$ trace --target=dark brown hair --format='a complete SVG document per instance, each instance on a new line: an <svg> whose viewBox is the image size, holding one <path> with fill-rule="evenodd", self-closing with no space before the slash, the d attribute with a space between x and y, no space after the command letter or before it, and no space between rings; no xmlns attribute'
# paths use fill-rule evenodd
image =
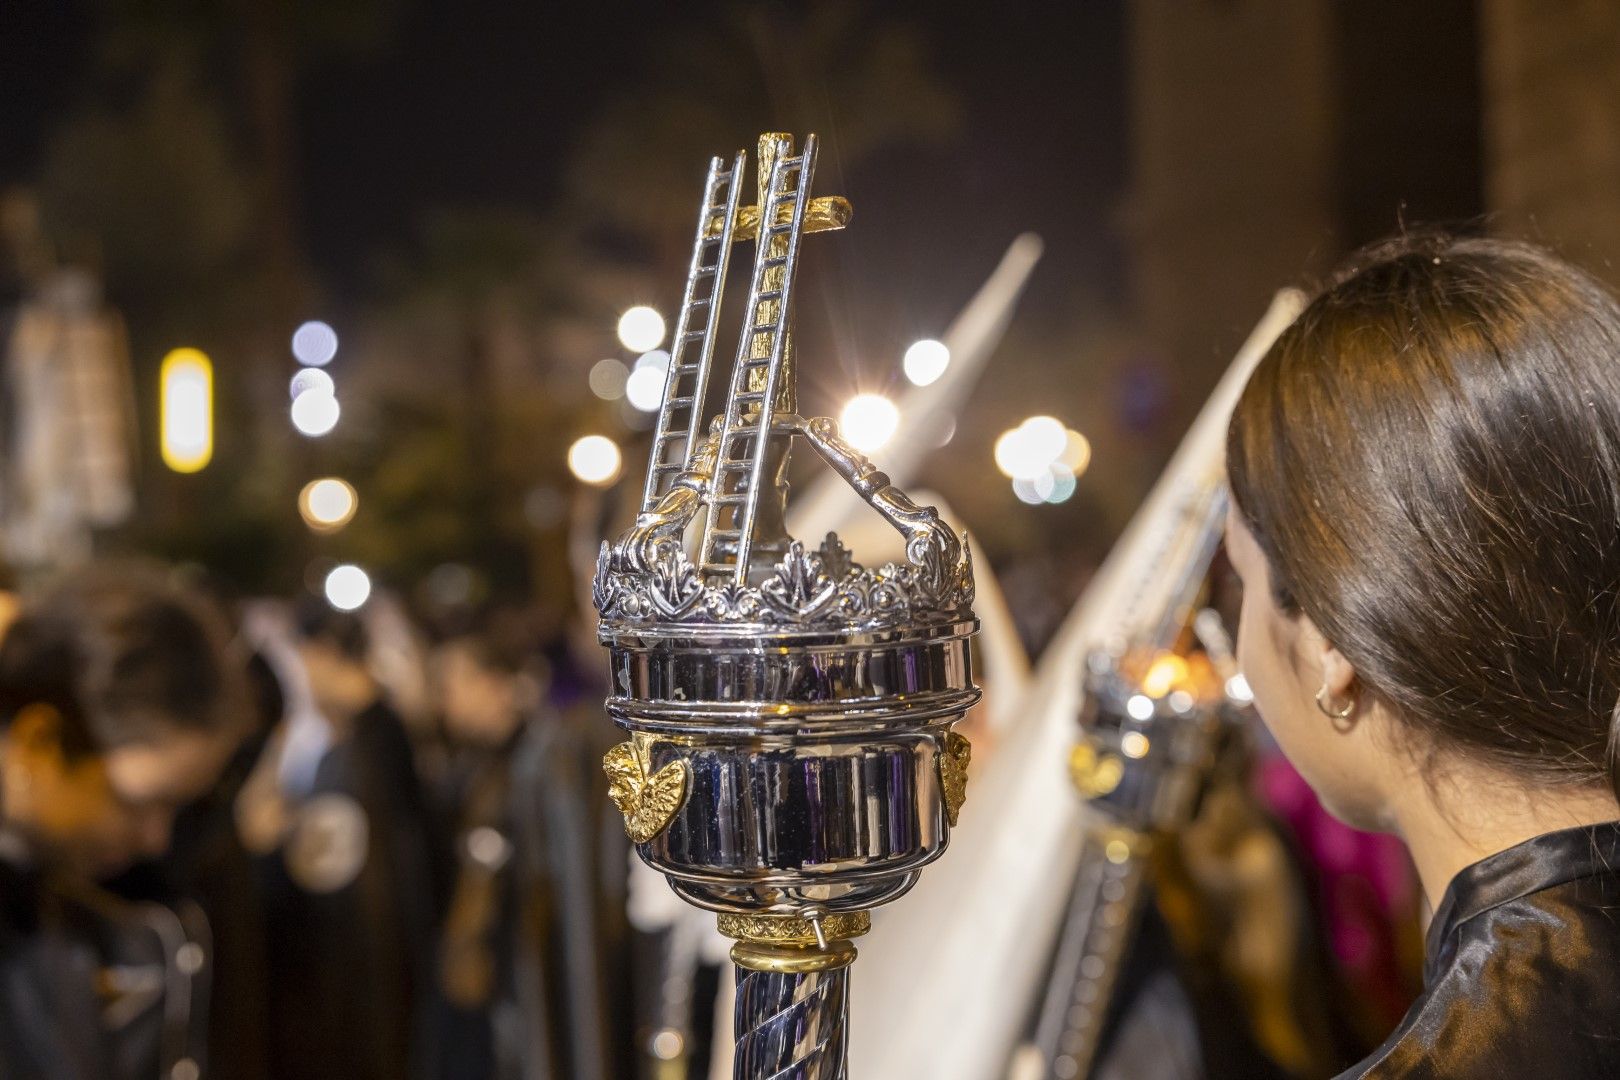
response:
<svg viewBox="0 0 1620 1080"><path fill-rule="evenodd" d="M243 664L228 642L228 627L217 611L200 597L178 587L157 568L141 564L100 564L80 569L28 601L0 644L0 728L7 727L21 709L34 704L50 705L61 717L63 750L70 755L98 754L125 744L150 742L171 731L225 731L245 728L249 720Z"/></svg>
<svg viewBox="0 0 1620 1080"><path fill-rule="evenodd" d="M1362 683L1435 746L1538 778L1607 784L1620 795L1620 304L1600 282L1536 246L1508 241L1427 236L1386 242L1359 255L1280 337L1257 368L1231 418L1227 467L1236 505L1266 553L1280 604L1306 613L1354 666Z"/></svg>

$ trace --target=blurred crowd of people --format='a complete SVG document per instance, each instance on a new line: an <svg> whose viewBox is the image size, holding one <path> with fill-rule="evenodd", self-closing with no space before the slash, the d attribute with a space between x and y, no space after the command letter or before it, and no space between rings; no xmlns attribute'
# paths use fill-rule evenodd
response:
<svg viewBox="0 0 1620 1080"><path fill-rule="evenodd" d="M492 607L427 626L381 595L353 614L318 599L232 601L177 569L109 563L82 568L58 585L5 594L0 693L0 1074L9 1078L153 1077L448 1078L636 1076L633 932L625 914L629 848L597 764L615 733L602 718L593 665L577 663L555 621L523 606Z"/></svg>

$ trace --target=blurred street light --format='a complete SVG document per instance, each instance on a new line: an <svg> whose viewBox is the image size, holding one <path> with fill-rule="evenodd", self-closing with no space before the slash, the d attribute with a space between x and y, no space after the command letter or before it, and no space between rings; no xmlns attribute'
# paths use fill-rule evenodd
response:
<svg viewBox="0 0 1620 1080"><path fill-rule="evenodd" d="M614 358L607 358L599 361L589 370L588 383L593 394L601 399L610 401L617 400L625 395L629 371L622 362Z"/></svg>
<svg viewBox="0 0 1620 1080"><path fill-rule="evenodd" d="M195 473L205 467L211 459L213 448L213 405L212 364L208 357L198 349L180 348L167 354L160 366L160 419L161 455L166 466L177 473Z"/></svg>
<svg viewBox="0 0 1620 1080"><path fill-rule="evenodd" d="M618 338L625 348L631 352L642 353L656 348L663 342L665 334L665 322L660 313L651 307L639 305L626 310L621 316L617 325Z"/></svg>
<svg viewBox="0 0 1620 1080"><path fill-rule="evenodd" d="M906 376L914 385L927 386L938 380L945 372L950 362L950 350L941 342L931 339L923 339L914 343L906 350L903 360L903 369Z"/></svg>
<svg viewBox="0 0 1620 1080"><path fill-rule="evenodd" d="M1084 436L1049 416L1035 416L1027 419L1018 427L1003 432L994 446L994 459L999 470L1012 479L1014 492L1021 501L1032 505L1041 503L1060 504L1072 497L1077 487L1077 477L1084 472L1090 462L1091 448Z"/></svg>
<svg viewBox="0 0 1620 1080"><path fill-rule="evenodd" d="M660 408L668 375L669 353L655 349L646 352L638 359L625 384L625 395L629 403L636 409L643 412L655 412Z"/></svg>
<svg viewBox="0 0 1620 1080"><path fill-rule="evenodd" d="M604 487L610 485L619 475L622 459L619 447L609 438L599 435L589 435L576 440L569 449L567 458L569 469L576 478L585 483L595 486Z"/></svg>
<svg viewBox="0 0 1620 1080"><path fill-rule="evenodd" d="M329 571L324 582L325 597L333 607L341 611L354 611L364 605L370 596L372 586L369 577L364 570L354 564L342 564Z"/></svg>
<svg viewBox="0 0 1620 1080"><path fill-rule="evenodd" d="M337 335L329 324L319 321L309 321L299 326L292 336L291 347L294 356L300 364L317 367L324 366L332 360L338 348Z"/></svg>
<svg viewBox="0 0 1620 1080"><path fill-rule="evenodd" d="M1076 477L1084 473L1089 464L1091 456L1091 448L1088 440L1076 430L1067 430L1065 447L1057 461Z"/></svg>
<svg viewBox="0 0 1620 1080"><path fill-rule="evenodd" d="M892 438L899 426L900 414L894 403L882 395L873 393L859 394L847 403L841 412L839 423L841 434L852 445L863 452L870 453L882 447Z"/></svg>
<svg viewBox="0 0 1620 1080"><path fill-rule="evenodd" d="M292 378L289 385L290 398L296 398L307 391L317 391L330 395L335 395L335 385L331 376L326 372L317 368L304 367L300 369Z"/></svg>
<svg viewBox="0 0 1620 1080"><path fill-rule="evenodd" d="M1042 460L1045 465L1057 460L1063 453L1067 442L1067 428L1054 417L1044 415L1027 418L1021 426L1026 447L1029 454Z"/></svg>
<svg viewBox="0 0 1620 1080"><path fill-rule="evenodd" d="M341 478L329 477L310 482L302 490L299 497L299 508L302 517L311 528L320 532L330 532L341 528L353 518L358 508L358 497L354 488Z"/></svg>
<svg viewBox="0 0 1620 1080"><path fill-rule="evenodd" d="M341 413L341 408L336 398L332 393L319 389L311 389L298 394L292 401L290 412L292 423L301 434L310 437L320 437L329 433L336 425Z"/></svg>
<svg viewBox="0 0 1620 1080"><path fill-rule="evenodd" d="M1011 478L1034 481L1047 474L1056 465L1075 476L1083 472L1090 459L1090 445L1084 437L1050 416L1034 416L1025 420L1019 427L1007 430L998 438L994 448L994 457L998 469Z"/></svg>

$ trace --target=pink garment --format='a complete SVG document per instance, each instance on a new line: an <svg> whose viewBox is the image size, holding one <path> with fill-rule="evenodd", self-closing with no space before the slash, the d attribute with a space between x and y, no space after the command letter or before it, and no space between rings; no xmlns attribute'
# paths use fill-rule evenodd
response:
<svg viewBox="0 0 1620 1080"><path fill-rule="evenodd" d="M1338 821L1322 805L1308 784L1280 753L1265 753L1256 767L1254 781L1259 798L1285 824L1294 837L1297 854L1318 901L1317 906L1327 940L1348 986L1382 1021L1392 1025L1403 1015L1415 992L1411 963L1402 948L1416 939L1417 877L1403 844L1393 836L1360 832Z"/></svg>

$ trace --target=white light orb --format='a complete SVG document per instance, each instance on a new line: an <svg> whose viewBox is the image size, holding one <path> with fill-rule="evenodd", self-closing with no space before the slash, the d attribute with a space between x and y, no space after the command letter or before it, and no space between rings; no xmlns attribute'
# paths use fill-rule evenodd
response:
<svg viewBox="0 0 1620 1080"><path fill-rule="evenodd" d="M863 452L869 453L880 448L890 440L898 429L900 418L899 410L892 401L880 394L866 393L852 398L841 411L839 423L842 436L852 445Z"/></svg>
<svg viewBox="0 0 1620 1080"><path fill-rule="evenodd" d="M1032 458L1040 458L1043 468L1058 460L1063 453L1068 441L1068 428L1052 416L1032 416L1021 424L1028 452Z"/></svg>
<svg viewBox="0 0 1620 1080"><path fill-rule="evenodd" d="M618 477L621 468L622 458L619 447L609 438L599 435L589 435L576 440L570 447L567 457L569 469L576 478L585 483L595 486L608 486Z"/></svg>
<svg viewBox="0 0 1620 1080"><path fill-rule="evenodd" d="M903 370L909 381L918 386L927 386L938 380L945 372L951 360L949 349L941 342L933 339L924 339L914 343L906 350L903 360Z"/></svg>
<svg viewBox="0 0 1620 1080"><path fill-rule="evenodd" d="M668 351L661 349L652 349L639 356L635 363L635 369L651 367L667 373L672 357Z"/></svg>
<svg viewBox="0 0 1620 1080"><path fill-rule="evenodd" d="M333 430L339 419L342 410L334 395L317 389L304 391L292 400L290 412L293 425L302 434L309 437L321 437Z"/></svg>
<svg viewBox="0 0 1620 1080"><path fill-rule="evenodd" d="M614 358L605 358L593 365L588 376L588 385L594 395L603 400L618 400L624 396L627 380L630 372L622 362Z"/></svg>
<svg viewBox="0 0 1620 1080"><path fill-rule="evenodd" d="M1024 425L1004 432L998 439L993 450L997 467L1006 475L1016 480L1034 481L1043 476L1049 471L1053 459L1046 455Z"/></svg>
<svg viewBox="0 0 1620 1080"><path fill-rule="evenodd" d="M299 507L301 515L310 527L319 531L334 531L351 521L358 509L358 496L353 487L341 478L329 477L310 482L302 489L299 499Z"/></svg>
<svg viewBox="0 0 1620 1080"><path fill-rule="evenodd" d="M317 320L304 323L297 328L292 336L291 347L294 356L300 364L317 367L327 365L334 357L338 347L338 338L332 327L326 323Z"/></svg>
<svg viewBox="0 0 1620 1080"><path fill-rule="evenodd" d="M665 323L661 314L653 308L643 305L639 305L626 310L621 316L617 325L617 335L622 345L631 352L642 353L657 347L663 342L665 334Z"/></svg>
<svg viewBox="0 0 1620 1080"><path fill-rule="evenodd" d="M631 406L642 412L656 412L661 406L667 374L666 370L653 366L643 366L630 372L625 385L625 396Z"/></svg>
<svg viewBox="0 0 1620 1080"><path fill-rule="evenodd" d="M1044 501L1043 497L1037 491L1033 480L1020 477L1012 479L1012 487L1015 495L1021 502L1031 505L1038 505Z"/></svg>
<svg viewBox="0 0 1620 1080"><path fill-rule="evenodd" d="M1145 721L1153 717L1156 708L1152 699L1143 694L1134 694L1127 700L1126 707L1127 713L1133 718L1139 721Z"/></svg>
<svg viewBox="0 0 1620 1080"><path fill-rule="evenodd" d="M335 385L331 376L325 371L318 368L303 367L292 378L289 385L289 397L296 399L299 395L309 391L315 391L329 395L335 395Z"/></svg>
<svg viewBox="0 0 1620 1080"><path fill-rule="evenodd" d="M1254 698L1253 691L1245 676L1241 672L1233 675L1226 681L1225 688L1227 695L1235 702L1246 704L1252 702Z"/></svg>
<svg viewBox="0 0 1620 1080"><path fill-rule="evenodd" d="M372 588L370 579L364 570L354 564L342 564L329 571L324 582L324 592L329 603L335 608L342 611L354 611L364 605L369 598Z"/></svg>

